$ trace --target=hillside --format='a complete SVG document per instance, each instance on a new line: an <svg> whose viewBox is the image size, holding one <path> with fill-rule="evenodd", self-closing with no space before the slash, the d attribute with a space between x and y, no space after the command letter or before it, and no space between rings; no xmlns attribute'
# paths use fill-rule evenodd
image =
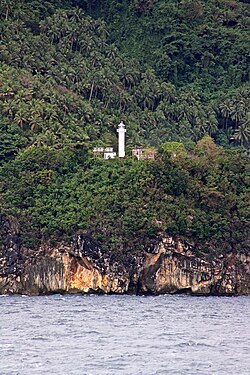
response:
<svg viewBox="0 0 250 375"><path fill-rule="evenodd" d="M249 195L247 173L249 162L247 151L249 144L249 81L248 49L249 3L237 1L122 1L97 1L2 1L0 7L0 166L1 212L18 220L21 228L21 238L24 244L35 248L40 241L70 240L77 231L87 232L108 251L122 253L135 248L139 238L145 248L153 243L163 233L190 239L205 251L235 251L248 249L249 223ZM107 161L93 158L92 148L97 145L117 147L117 125L123 119L127 128L127 159ZM157 158L154 162L133 160L130 151L135 144L158 148ZM177 148L177 157L173 157L172 147Z"/></svg>
<svg viewBox="0 0 250 375"><path fill-rule="evenodd" d="M1 19L1 103L2 123L17 125L15 129L10 130L18 138L18 128L22 128L20 138L25 137L27 145L40 143L60 147L60 142L93 141L101 139L106 143L115 143L115 128L121 117L130 129L128 142L152 145L158 147L163 141L181 141L188 144L190 140L196 141L206 134L212 135L221 145L226 146L230 143L247 146L249 142L249 54L248 50L249 30L249 5L238 1L159 1L125 1L121 2L83 1L53 1L44 3L37 1L19 1L13 8L10 1L3 2L0 9Z"/></svg>

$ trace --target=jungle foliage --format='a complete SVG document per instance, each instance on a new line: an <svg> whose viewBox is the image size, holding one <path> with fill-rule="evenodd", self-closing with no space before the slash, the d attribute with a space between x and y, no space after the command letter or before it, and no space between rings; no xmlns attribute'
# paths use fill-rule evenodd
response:
<svg viewBox="0 0 250 375"><path fill-rule="evenodd" d="M196 146L192 153L184 152L174 145L178 150L170 154L166 144L159 152L156 161L139 160L132 158L108 160L92 158L88 149L66 146L58 150L47 146L29 146L12 161L5 163L1 169L0 185L2 193L1 209L4 213L17 217L20 223L24 242L30 246L41 240L50 240L67 239L79 231L85 231L99 241L107 251L126 251L148 246L160 235L165 233L187 239L198 246L209 249L216 248L220 251L235 251L248 247L249 221L249 195L247 175L249 165L247 157L236 152L226 151L215 145L210 137L204 137Z"/></svg>
<svg viewBox="0 0 250 375"><path fill-rule="evenodd" d="M200 244L213 243L221 248L234 249L247 246L249 205L247 191L248 150L250 138L249 33L250 7L247 2L228 0L189 1L147 0L102 1L98 0L54 0L48 1L2 0L0 6L0 210L19 219L24 241L30 245L40 240L68 238L81 229L88 231L105 246L123 251L136 247L139 237L145 245L162 232L185 237ZM156 162L138 161L128 156L125 160L106 161L93 158L91 152L94 145L117 146L116 127L122 119L126 124L128 149L137 144L159 148Z"/></svg>

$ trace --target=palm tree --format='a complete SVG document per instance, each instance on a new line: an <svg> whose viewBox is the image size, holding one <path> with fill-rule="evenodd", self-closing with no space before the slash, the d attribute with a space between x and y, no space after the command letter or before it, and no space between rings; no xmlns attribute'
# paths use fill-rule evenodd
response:
<svg viewBox="0 0 250 375"><path fill-rule="evenodd" d="M221 113L221 114L225 120L223 122L223 128L226 129L227 129L228 123L228 119L230 119L232 110L232 104L230 100L226 100L219 105L219 109Z"/></svg>
<svg viewBox="0 0 250 375"><path fill-rule="evenodd" d="M13 10L14 10L16 6L16 4L15 0L3 0L3 1L0 8L0 13L4 13L5 19L7 21L8 21L9 15L12 9Z"/></svg>
<svg viewBox="0 0 250 375"><path fill-rule="evenodd" d="M246 113L245 108L244 101L242 100L239 101L234 103L234 105L231 112L231 119L235 121L236 125L243 119Z"/></svg>
<svg viewBox="0 0 250 375"><path fill-rule="evenodd" d="M250 130L249 121L240 125L235 131L233 135L233 138L243 146L248 146L250 141Z"/></svg>
<svg viewBox="0 0 250 375"><path fill-rule="evenodd" d="M218 131L218 124L217 120L216 115L212 107L208 107L204 114L205 115L204 124L205 131L207 131L210 136Z"/></svg>
<svg viewBox="0 0 250 375"><path fill-rule="evenodd" d="M71 15L74 21L78 23L81 22L82 18L86 17L83 10L77 6L78 7L74 8L71 12Z"/></svg>
<svg viewBox="0 0 250 375"><path fill-rule="evenodd" d="M43 121L41 117L38 112L32 111L30 115L29 121L29 125L32 132L36 132L35 133L40 131L42 127L43 123Z"/></svg>
<svg viewBox="0 0 250 375"><path fill-rule="evenodd" d="M27 122L27 117L28 115L26 110L24 109L26 108L20 108L16 114L15 114L14 118L14 122L18 124L21 128L24 128L24 126Z"/></svg>

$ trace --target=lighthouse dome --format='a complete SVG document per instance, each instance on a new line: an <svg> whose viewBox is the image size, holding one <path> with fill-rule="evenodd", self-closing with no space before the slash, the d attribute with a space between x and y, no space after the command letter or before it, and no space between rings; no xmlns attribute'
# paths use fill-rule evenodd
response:
<svg viewBox="0 0 250 375"><path fill-rule="evenodd" d="M125 125L122 120L121 122L118 126L118 128L125 128Z"/></svg>

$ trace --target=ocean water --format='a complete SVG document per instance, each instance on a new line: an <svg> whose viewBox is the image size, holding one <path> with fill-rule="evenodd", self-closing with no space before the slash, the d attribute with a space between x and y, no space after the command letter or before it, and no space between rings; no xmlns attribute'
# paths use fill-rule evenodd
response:
<svg viewBox="0 0 250 375"><path fill-rule="evenodd" d="M0 375L132 375L177 374L228 375L233 374L250 375L250 298L246 297L229 298L225 297L206 297L174 296L168 295L153 297L134 296L60 295L34 297L20 296L0 296Z"/></svg>

